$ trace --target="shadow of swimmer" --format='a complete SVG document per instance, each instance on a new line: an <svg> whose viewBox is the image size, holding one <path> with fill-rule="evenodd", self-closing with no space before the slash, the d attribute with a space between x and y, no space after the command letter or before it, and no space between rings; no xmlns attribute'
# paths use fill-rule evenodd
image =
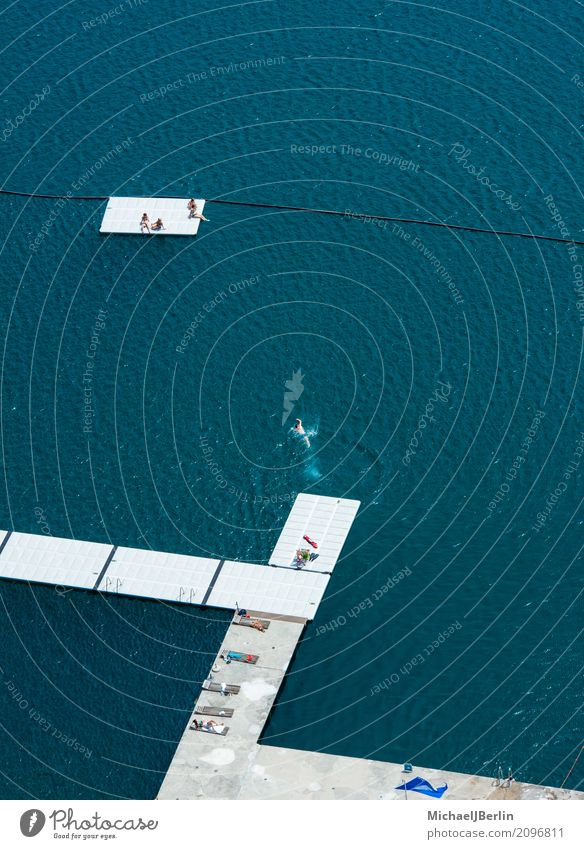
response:
<svg viewBox="0 0 584 849"><path fill-rule="evenodd" d="M375 684L371 689L370 695L378 695L382 690L386 690L400 682L403 677L409 676L414 669L424 664L453 634L462 629L462 624L457 620L437 635L437 637L409 660L400 667L399 671L393 673L382 681Z"/></svg>

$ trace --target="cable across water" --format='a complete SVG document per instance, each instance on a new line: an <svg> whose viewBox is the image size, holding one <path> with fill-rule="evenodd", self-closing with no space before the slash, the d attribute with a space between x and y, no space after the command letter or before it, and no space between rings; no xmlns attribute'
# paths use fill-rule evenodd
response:
<svg viewBox="0 0 584 849"><path fill-rule="evenodd" d="M260 208L347 217L354 219L366 219L374 221L383 221L420 226L425 226L467 232L528 239L575 245L584 245L584 240L568 239L557 236L544 235L518 231L510 231L433 221L376 214L368 214L319 208L230 200L219 198L205 199L205 203L210 203L253 208ZM35 199L93 201L104 201L109 200L109 196L92 196L54 195L22 192L0 189L0 194ZM181 199L181 196L167 196L176 199Z"/></svg>

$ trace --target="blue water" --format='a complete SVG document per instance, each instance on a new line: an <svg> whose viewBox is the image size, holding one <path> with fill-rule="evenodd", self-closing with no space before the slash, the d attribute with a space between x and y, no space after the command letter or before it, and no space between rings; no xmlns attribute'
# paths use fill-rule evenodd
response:
<svg viewBox="0 0 584 849"><path fill-rule="evenodd" d="M260 208L208 204L197 240L98 236L104 203L2 197L2 366L1 405L3 482L0 525L20 530L261 562L268 558L294 497L300 490L358 498L363 504L316 620L309 625L263 738L266 743L488 774L511 767L522 780L561 784L582 742L582 402L581 247L444 230ZM1 168L3 188L59 195L167 194L327 208L558 235L556 215L570 238L582 239L581 146L584 17L579 6L553 0L449 2L446 10L412 2L256 2L240 5L135 2L105 20L110 3L12 4L2 15L3 66ZM226 617L165 606L2 584L6 625L0 666L40 714L94 752L86 759L56 740L44 757L48 736L18 706L9 711L2 743L3 793L15 796L154 795L210 654L221 640ZM294 439L282 421L285 382L299 369L304 389L293 407L312 434L310 450ZM582 761L566 783L577 788L584 780ZM31 114L16 123L29 101L46 90Z"/></svg>
<svg viewBox="0 0 584 849"><path fill-rule="evenodd" d="M52 588L2 582L0 616L3 638L0 698L2 722L2 798L151 798L156 795L192 710L194 702L230 620L227 611L206 611L138 600L101 597L77 590L60 595Z"/></svg>

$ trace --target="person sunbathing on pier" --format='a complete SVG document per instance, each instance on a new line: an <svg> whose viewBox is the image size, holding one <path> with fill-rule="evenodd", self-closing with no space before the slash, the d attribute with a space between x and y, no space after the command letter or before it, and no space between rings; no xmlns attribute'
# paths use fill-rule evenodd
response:
<svg viewBox="0 0 584 849"><path fill-rule="evenodd" d="M164 226L161 218L158 218L156 222L152 225L151 224L151 229L155 231L159 231L163 229L167 229Z"/></svg>
<svg viewBox="0 0 584 849"><path fill-rule="evenodd" d="M193 197L189 201L187 206L189 210L189 218L197 218L203 221L208 221L208 219L201 214L203 213L198 212L196 203Z"/></svg>
<svg viewBox="0 0 584 849"><path fill-rule="evenodd" d="M224 726L218 725L215 721L211 719L206 721L200 721L200 722L195 719L193 724L195 729L197 730L220 734Z"/></svg>
<svg viewBox="0 0 584 849"><path fill-rule="evenodd" d="M140 228L143 233L146 229L149 233L150 231L150 222L147 213L145 212L142 217L141 221L140 222Z"/></svg>
<svg viewBox="0 0 584 849"><path fill-rule="evenodd" d="M295 424L293 428L294 432L300 435L305 443L307 447L310 447L310 442L302 425L302 419L297 418Z"/></svg>

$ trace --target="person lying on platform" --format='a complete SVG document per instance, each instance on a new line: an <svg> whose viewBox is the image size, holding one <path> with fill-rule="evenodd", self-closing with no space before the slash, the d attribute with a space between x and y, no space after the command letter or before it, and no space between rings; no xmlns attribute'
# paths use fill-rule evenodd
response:
<svg viewBox="0 0 584 849"><path fill-rule="evenodd" d="M265 628L263 624L260 620L255 620L251 623L250 627L257 630L261 632L265 632Z"/></svg>
<svg viewBox="0 0 584 849"><path fill-rule="evenodd" d="M224 725L218 725L214 720L202 721L199 722L195 719L193 724L194 730L197 730L210 733L221 734L224 728Z"/></svg>
<svg viewBox="0 0 584 849"><path fill-rule="evenodd" d="M142 217L142 218L140 222L140 228L143 233L144 231L145 230L150 231L150 222L147 213L145 212Z"/></svg>
<svg viewBox="0 0 584 849"><path fill-rule="evenodd" d="M151 224L151 229L155 231L166 229L164 226L161 218L158 218L156 222L152 225Z"/></svg>
<svg viewBox="0 0 584 849"><path fill-rule="evenodd" d="M189 210L189 218L197 218L203 221L208 221L208 219L201 214L203 213L198 212L196 203L193 197L189 201L187 206Z"/></svg>

